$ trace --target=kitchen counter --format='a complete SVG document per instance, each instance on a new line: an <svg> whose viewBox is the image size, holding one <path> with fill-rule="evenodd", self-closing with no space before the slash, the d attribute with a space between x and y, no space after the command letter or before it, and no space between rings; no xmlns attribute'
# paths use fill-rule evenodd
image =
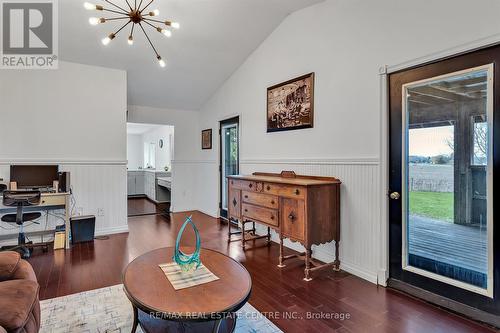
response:
<svg viewBox="0 0 500 333"><path fill-rule="evenodd" d="M171 172L167 172L153 169L138 169L134 170L127 170L128 177L127 178L127 192L128 196L145 196L156 203L169 202L170 200L171 178Z"/></svg>

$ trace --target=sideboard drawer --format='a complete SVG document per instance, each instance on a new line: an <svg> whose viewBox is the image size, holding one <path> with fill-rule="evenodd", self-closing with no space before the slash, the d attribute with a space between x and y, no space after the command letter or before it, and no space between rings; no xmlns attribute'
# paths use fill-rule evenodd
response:
<svg viewBox="0 0 500 333"><path fill-rule="evenodd" d="M250 191L255 191L256 187L256 183L252 181L242 180L237 180L231 179L230 182L230 186L235 188Z"/></svg>
<svg viewBox="0 0 500 333"><path fill-rule="evenodd" d="M249 204L243 203L242 206L242 215L248 219L264 223L272 226L279 227L278 211L277 210L261 207Z"/></svg>
<svg viewBox="0 0 500 333"><path fill-rule="evenodd" d="M300 186L285 185L272 183L263 183L263 189L264 193L272 194L274 195L283 196L300 199L304 199L306 190L304 187Z"/></svg>
<svg viewBox="0 0 500 333"><path fill-rule="evenodd" d="M242 201L248 203L269 208L277 209L279 200L277 196L273 195L269 195L255 192L243 191L242 194Z"/></svg>

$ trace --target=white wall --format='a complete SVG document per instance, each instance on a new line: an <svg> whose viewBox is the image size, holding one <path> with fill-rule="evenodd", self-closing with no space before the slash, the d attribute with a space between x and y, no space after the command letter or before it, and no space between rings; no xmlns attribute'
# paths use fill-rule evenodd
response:
<svg viewBox="0 0 500 333"><path fill-rule="evenodd" d="M171 211L183 211L197 209L198 196L200 191L198 185L201 181L199 178L200 172L203 171L201 167L204 163L199 156L199 151L201 148L201 134L198 129L199 113L194 111L182 110L162 109L138 106L128 106L128 121L134 123L161 124L174 126L175 133L174 140L174 155L171 162L172 168L172 196Z"/></svg>
<svg viewBox="0 0 500 333"><path fill-rule="evenodd" d="M379 70L380 66L397 64L499 33L497 15L500 11L500 2L494 0L464 1L443 0L438 1L382 0L376 1L348 0L331 0L293 13L278 27L225 83L201 110L200 128L213 128L217 134L218 121L236 114L241 115L241 172L294 170L298 173L339 177L343 181L341 204L341 260L343 268L371 281L383 283L387 265L386 258L387 233L382 208L385 202L381 160L383 131L381 104L381 81ZM315 72L315 126L311 129L266 134L266 87L309 72ZM215 216L217 212L218 192L217 165L218 145L215 139L215 149L198 152L204 161L195 187L200 191L198 205L203 210ZM323 260L333 260L334 247L329 243L316 249L315 256Z"/></svg>
<svg viewBox="0 0 500 333"><path fill-rule="evenodd" d="M143 163L144 155L143 146L142 135L138 134L127 134L127 168L130 170L134 170L140 168L138 167L143 167Z"/></svg>
<svg viewBox="0 0 500 333"><path fill-rule="evenodd" d="M2 70L0 74L0 178L9 179L9 165L22 163L41 164L59 164L62 171L70 171L76 204L75 208L84 214L93 214L97 216L96 228L98 234L127 231L126 202L126 73L122 71L60 61L58 70ZM104 216L98 216L96 211L101 207L104 211ZM0 234L11 233L15 231L0 229Z"/></svg>
<svg viewBox="0 0 500 333"><path fill-rule="evenodd" d="M155 144L155 166L156 170L163 171L165 166L168 166L171 170L171 161L172 159L170 147L171 143L170 140L174 138L174 126L161 126L144 133L142 136L143 146L144 148L144 143L151 143ZM159 140L162 139L164 143L162 148L159 147Z"/></svg>

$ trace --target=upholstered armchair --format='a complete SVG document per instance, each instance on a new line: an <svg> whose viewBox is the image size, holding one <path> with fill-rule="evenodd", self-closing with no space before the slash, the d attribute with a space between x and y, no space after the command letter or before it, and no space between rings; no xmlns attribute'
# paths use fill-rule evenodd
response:
<svg viewBox="0 0 500 333"><path fill-rule="evenodd" d="M38 332L40 327L39 285L32 267L27 261L21 259L19 253L10 251L0 252L0 333L29 333Z"/></svg>

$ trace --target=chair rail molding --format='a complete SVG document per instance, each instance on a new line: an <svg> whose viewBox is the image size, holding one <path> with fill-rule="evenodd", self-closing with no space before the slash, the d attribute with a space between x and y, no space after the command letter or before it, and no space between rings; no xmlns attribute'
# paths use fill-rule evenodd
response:
<svg viewBox="0 0 500 333"><path fill-rule="evenodd" d="M127 165L127 160L97 160L75 159L58 159L36 158L0 158L0 165L23 164L40 164L77 165Z"/></svg>
<svg viewBox="0 0 500 333"><path fill-rule="evenodd" d="M239 164L282 164L305 165L346 165L344 164L353 165L351 164L360 165L380 165L380 157L347 157L345 158L299 158L301 159L293 158L265 159L241 159Z"/></svg>
<svg viewBox="0 0 500 333"><path fill-rule="evenodd" d="M171 160L171 164L214 164L219 162L215 160L204 160L198 159L194 160L182 160L176 159L178 160Z"/></svg>

